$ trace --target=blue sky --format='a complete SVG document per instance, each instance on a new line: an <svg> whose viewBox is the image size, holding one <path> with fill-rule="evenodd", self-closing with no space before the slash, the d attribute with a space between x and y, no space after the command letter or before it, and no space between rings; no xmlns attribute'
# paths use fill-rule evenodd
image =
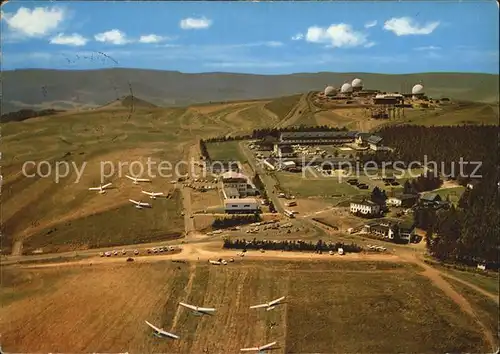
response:
<svg viewBox="0 0 500 354"><path fill-rule="evenodd" d="M499 26L498 7L495 1L441 2L234 2L19 2L15 1L2 5L2 70L22 68L87 69L116 67L173 70L190 73L218 71L269 74L330 71L335 72L369 72L392 73L435 72L482 72L499 74Z"/></svg>

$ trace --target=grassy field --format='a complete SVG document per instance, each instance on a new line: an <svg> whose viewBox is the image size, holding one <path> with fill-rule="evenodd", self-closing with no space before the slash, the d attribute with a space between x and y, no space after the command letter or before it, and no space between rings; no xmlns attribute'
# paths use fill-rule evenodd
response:
<svg viewBox="0 0 500 354"><path fill-rule="evenodd" d="M286 96L279 99L274 100L264 105L265 108L273 113L281 119L285 118L299 101L302 95L294 95L290 96Z"/></svg>
<svg viewBox="0 0 500 354"><path fill-rule="evenodd" d="M207 143L207 148L209 155L212 160L236 160L244 164L246 161L246 159L239 149L239 141L230 141L228 142L221 142Z"/></svg>
<svg viewBox="0 0 500 354"><path fill-rule="evenodd" d="M474 309L478 316L481 321L490 329L493 334L498 334L500 329L499 316L499 310L498 306L495 302L465 285L455 280L451 279L446 280L460 293L464 296ZM498 281L497 284L498 287Z"/></svg>
<svg viewBox="0 0 500 354"><path fill-rule="evenodd" d="M377 262L260 262L239 260L221 269L198 263L181 264L169 262L126 264L72 268L20 270L9 268L3 272L17 272L3 277L11 280L2 286L1 299L9 302L1 308L0 327L3 349L13 352L166 352L170 353L237 352L241 348L277 341L279 346L275 353L333 352L458 352L485 351L483 340L473 321L424 278L416 273L416 267L401 264ZM198 317L176 304L180 301L217 308L215 316ZM287 295L287 302L270 312L248 309L251 305L282 296ZM155 338L143 321L149 321L180 336L178 341Z"/></svg>
<svg viewBox="0 0 500 354"><path fill-rule="evenodd" d="M34 234L24 242L24 250L28 251L41 248L46 252L56 252L76 249L95 248L126 244L145 243L176 238L182 236L183 224L183 218L180 214L181 204L180 196L177 191L172 200L164 198L156 198L151 209L138 210L128 203L102 213L97 213L54 225L49 229ZM106 232L102 232L101 225L106 225ZM138 222L129 222L132 220L141 220Z"/></svg>
<svg viewBox="0 0 500 354"><path fill-rule="evenodd" d="M456 270L451 268L439 267L444 271L458 278L468 282L481 288L490 293L495 294L499 294L500 290L499 289L499 278L498 274L495 276L485 276L476 273Z"/></svg>
<svg viewBox="0 0 500 354"><path fill-rule="evenodd" d="M357 195L366 195L372 191L370 190L361 190L345 182L339 182L338 177L324 177L315 172L318 176L318 177L309 176L309 174L305 175L309 178L303 178L302 173L275 172L275 174L282 189L286 192L290 192L297 197L316 197L320 196L325 197L337 196L344 197L349 197Z"/></svg>
<svg viewBox="0 0 500 354"><path fill-rule="evenodd" d="M2 252L11 252L15 243L24 242L29 249L51 245L51 249L70 249L135 242L148 239L169 238L183 231L182 219L178 218L179 201L174 198L156 201L156 207L141 214L129 205L128 199L142 199L141 189L172 193L172 187L169 183L175 176L175 168L159 171L158 166L162 161L172 166L184 156L186 145L194 143L198 138L231 133L240 130L243 120L247 130L277 121L270 114L263 116L266 111L263 107L269 100L216 106L212 105L181 108L127 107L116 103L94 110L67 112L52 116L29 119L25 121L2 124L3 153L2 158L3 183L1 196L3 209L4 233ZM21 170L25 161L49 161L53 172L45 178L25 176ZM136 186L124 178L125 174L143 175L148 173L148 159L152 161L152 184ZM113 188L104 195L88 191L89 187L99 186L103 172L107 175L102 182L113 182ZM65 177L55 180L55 165L64 162L71 168ZM223 158L228 146L232 146L226 156L237 153L237 145L231 143L218 149ZM37 173L36 167L28 166L27 173ZM39 171L45 173L51 172L46 168ZM61 172L66 174L66 167L62 166ZM154 221L158 218L166 221Z"/></svg>
<svg viewBox="0 0 500 354"><path fill-rule="evenodd" d="M490 124L494 125L498 124L498 113L496 111L494 106L487 104L478 104L480 103L462 108L458 108L453 106L444 108L436 111L417 111L409 117L408 122L414 124L425 125L429 126L436 125L450 125L473 124Z"/></svg>
<svg viewBox="0 0 500 354"><path fill-rule="evenodd" d="M435 193L441 196L442 200L447 200L448 197L450 201L451 202L457 204L465 190L465 187L461 186L458 187L455 187L440 189L433 192L428 192L431 193Z"/></svg>

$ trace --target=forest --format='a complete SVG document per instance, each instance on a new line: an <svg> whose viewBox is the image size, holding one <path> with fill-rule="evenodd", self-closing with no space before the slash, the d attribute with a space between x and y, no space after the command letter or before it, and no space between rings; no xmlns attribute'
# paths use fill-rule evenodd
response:
<svg viewBox="0 0 500 354"><path fill-rule="evenodd" d="M232 240L227 238L224 239L223 248L230 249L237 249L246 250L250 249L257 250L263 249L264 250L302 251L313 251L319 253L333 251L337 251L340 247L346 252L356 253L362 251L362 248L353 243L349 244L340 243L324 242L321 240L315 242L295 240L289 241L288 240L278 241L258 240L254 238L251 242L244 239L238 239Z"/></svg>
<svg viewBox="0 0 500 354"><path fill-rule="evenodd" d="M443 182L440 176L436 176L432 173L427 173L421 175L415 179L410 180L410 179L406 180L403 186L403 194L416 194L421 192L430 191L440 188Z"/></svg>
<svg viewBox="0 0 500 354"><path fill-rule="evenodd" d="M498 268L498 257L500 249L499 235L500 231L499 162L499 154L498 135L500 131L497 126L466 126L434 127L404 126L385 127L379 132L384 138L384 144L395 148L393 152L376 153L373 158L394 161L401 160L407 163L414 161L423 161L426 155L428 161L436 161L438 168L437 174L431 173L406 182L404 186L404 193L413 193L436 189L442 185L442 176L455 179L464 186L472 179L477 182L472 189L467 189L462 196L457 205L447 209L436 210L431 207L418 206L414 211L414 220L417 227L427 231L427 246L431 255L440 260L474 266L479 263L485 264L490 268ZM481 163L480 174L481 178L471 178L467 176L476 169L475 165L463 165L464 175L459 175L460 171L457 163L461 161L476 161ZM455 162L455 171L451 170Z"/></svg>
<svg viewBox="0 0 500 354"><path fill-rule="evenodd" d="M420 211L416 212L420 223L425 222L427 227L427 246L430 253L439 260L474 266L479 263L484 264L489 268L498 269L499 265L500 239L500 202L498 181L499 177L498 166L489 171L479 183L471 190L467 190L462 196L457 207L453 206L449 209L435 212L431 210Z"/></svg>
<svg viewBox="0 0 500 354"><path fill-rule="evenodd" d="M493 165L497 162L496 152L500 130L499 126L484 125L438 126L433 127L409 125L383 127L378 133L383 139L383 144L395 150L391 152L378 152L369 157L382 161L401 161L408 164L414 161L423 163L427 159L432 170L438 170L441 177L450 177L462 180L467 180L465 176L460 177L460 161L468 162L463 167L463 175L470 176L476 168L476 162L482 162L481 172L486 166ZM437 163L432 165L431 161Z"/></svg>

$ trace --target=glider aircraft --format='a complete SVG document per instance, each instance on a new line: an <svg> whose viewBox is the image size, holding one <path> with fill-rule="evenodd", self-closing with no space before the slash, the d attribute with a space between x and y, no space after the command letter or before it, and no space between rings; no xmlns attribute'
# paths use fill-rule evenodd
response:
<svg viewBox="0 0 500 354"><path fill-rule="evenodd" d="M164 337L169 337L175 339L179 339L179 336L176 335L168 332L153 325L147 321L145 321L146 324L154 330L154 335L161 338Z"/></svg>
<svg viewBox="0 0 500 354"><path fill-rule="evenodd" d="M151 182L151 180L149 179L144 179L128 176L130 175L126 175L127 178L133 181L134 184L138 184L138 182Z"/></svg>
<svg viewBox="0 0 500 354"><path fill-rule="evenodd" d="M156 199L157 196L163 196L163 192L152 192L142 191L143 194L150 195L148 196L152 199Z"/></svg>
<svg viewBox="0 0 500 354"><path fill-rule="evenodd" d="M104 190L113 184L111 183L107 183L109 184L102 185L102 184L98 187L93 187L88 189L91 191L99 191L100 194L102 194L106 193L106 190Z"/></svg>
<svg viewBox="0 0 500 354"><path fill-rule="evenodd" d="M251 351L262 352L269 349L275 345L277 344L277 342L274 342L258 347L244 348L240 349L240 351L245 352Z"/></svg>
<svg viewBox="0 0 500 354"><path fill-rule="evenodd" d="M147 207L147 208L151 208L151 205L148 203L136 201L135 200L129 199L130 202L134 204L137 209L141 209Z"/></svg>
<svg viewBox="0 0 500 354"><path fill-rule="evenodd" d="M203 315L207 314L211 315L214 311L215 313L215 308L205 308L192 305L181 302L178 304L186 308L190 309L194 311L196 315Z"/></svg>
<svg viewBox="0 0 500 354"><path fill-rule="evenodd" d="M282 297L277 299L276 299L267 303L256 305L250 307L251 309L262 308L266 308L267 311L269 311L275 308L281 301L285 299L285 296Z"/></svg>

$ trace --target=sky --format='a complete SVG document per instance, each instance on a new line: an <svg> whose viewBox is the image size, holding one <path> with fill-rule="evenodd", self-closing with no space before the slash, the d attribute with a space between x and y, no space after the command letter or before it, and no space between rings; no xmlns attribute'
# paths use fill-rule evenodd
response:
<svg viewBox="0 0 500 354"><path fill-rule="evenodd" d="M179 71L187 73L210 72L235 72L261 74L283 74L303 72L363 72L386 73L447 72L478 72L499 74L499 13L496 1L481 1L457 2L443 1L394 2L272 2L258 1L218 2L214 1L198 2L78 2L12 1L2 5L1 22L2 49L1 62L3 70L27 68L45 68L71 70L120 67Z"/></svg>

